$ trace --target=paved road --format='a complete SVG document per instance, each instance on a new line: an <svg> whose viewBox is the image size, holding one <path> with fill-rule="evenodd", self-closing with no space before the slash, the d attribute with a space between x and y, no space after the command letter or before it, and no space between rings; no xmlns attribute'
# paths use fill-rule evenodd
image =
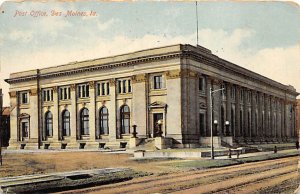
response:
<svg viewBox="0 0 300 194"><path fill-rule="evenodd" d="M251 163L215 169L190 171L186 172L174 173L159 176L157 175L133 179L133 180L120 183L89 188L72 191L69 193L103 193L107 194L114 193L137 193L135 194L147 193L216 193L290 193L298 187L300 180L297 170L298 157L290 157L281 159L266 161Z"/></svg>

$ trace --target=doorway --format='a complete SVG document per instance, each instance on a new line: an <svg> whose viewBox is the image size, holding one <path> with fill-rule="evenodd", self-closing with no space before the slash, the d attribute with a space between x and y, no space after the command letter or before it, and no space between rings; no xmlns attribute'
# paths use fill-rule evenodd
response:
<svg viewBox="0 0 300 194"><path fill-rule="evenodd" d="M163 113L153 113L153 137L155 137L159 136L159 127L158 122L159 120L163 120ZM162 129L162 126L161 127Z"/></svg>

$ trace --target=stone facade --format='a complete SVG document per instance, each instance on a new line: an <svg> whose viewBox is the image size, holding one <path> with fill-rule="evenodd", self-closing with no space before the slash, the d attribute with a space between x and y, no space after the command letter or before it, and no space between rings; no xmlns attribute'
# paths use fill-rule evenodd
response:
<svg viewBox="0 0 300 194"><path fill-rule="evenodd" d="M297 134L295 123L295 114L296 98L298 94L292 86L287 86L235 65L212 54L210 50L200 46L182 45L175 45L139 51L127 54L79 62L75 62L64 65L10 74L6 82L10 84L11 124L11 131L10 148L15 149L23 148L27 149L48 148L97 148L105 146L124 146L129 140L133 131L132 125L136 125L137 139L144 139L158 137L161 129L162 136L172 140L173 147L186 147L206 145L211 134L211 121L217 120L219 125L213 127L213 134L220 142L229 144L238 143L277 142L295 141ZM217 90L221 92L215 92L210 100L210 90ZM225 126L225 121L229 121L229 125Z"/></svg>

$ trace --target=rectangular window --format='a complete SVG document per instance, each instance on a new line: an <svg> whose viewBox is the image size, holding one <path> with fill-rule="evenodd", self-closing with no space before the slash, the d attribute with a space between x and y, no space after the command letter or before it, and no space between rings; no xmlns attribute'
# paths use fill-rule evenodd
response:
<svg viewBox="0 0 300 194"><path fill-rule="evenodd" d="M105 95L105 83L101 83L101 91L102 89L101 95Z"/></svg>
<svg viewBox="0 0 300 194"><path fill-rule="evenodd" d="M109 82L106 83L107 91L107 95L110 95L110 87Z"/></svg>
<svg viewBox="0 0 300 194"><path fill-rule="evenodd" d="M70 91L70 87L62 87L59 89L60 93L60 100L67 100L71 99Z"/></svg>
<svg viewBox="0 0 300 194"><path fill-rule="evenodd" d="M121 91L122 88L121 83L123 82L120 80L118 80L118 93L121 93L122 89Z"/></svg>
<svg viewBox="0 0 300 194"><path fill-rule="evenodd" d="M109 82L105 81L103 82L97 83L97 96L104 96L109 95Z"/></svg>
<svg viewBox="0 0 300 194"><path fill-rule="evenodd" d="M28 92L24 92L22 93L21 94L21 104L28 104L29 100L28 99Z"/></svg>
<svg viewBox="0 0 300 194"><path fill-rule="evenodd" d="M126 80L123 80L122 83L122 93L126 93Z"/></svg>
<svg viewBox="0 0 300 194"><path fill-rule="evenodd" d="M100 96L101 92L100 94L100 90L101 84L99 83L97 83L97 96Z"/></svg>
<svg viewBox="0 0 300 194"><path fill-rule="evenodd" d="M132 91L131 80L127 79L120 79L122 80L118 80L118 93L121 94L130 93ZM109 95L109 83L107 83L107 95Z"/></svg>
<svg viewBox="0 0 300 194"><path fill-rule="evenodd" d="M130 94L131 90L131 80L127 80L128 82L128 91Z"/></svg>
<svg viewBox="0 0 300 194"><path fill-rule="evenodd" d="M158 75L160 76L154 76L154 89L161 89L162 87L162 75Z"/></svg>
<svg viewBox="0 0 300 194"><path fill-rule="evenodd" d="M53 101L53 89L52 88L50 89L43 89L43 94L42 92L43 96L43 100L44 102L48 102Z"/></svg>
<svg viewBox="0 0 300 194"><path fill-rule="evenodd" d="M199 91L204 92L205 92L205 78L204 77L200 77L199 80Z"/></svg>
<svg viewBox="0 0 300 194"><path fill-rule="evenodd" d="M78 87L78 98L85 98L89 97L89 85L87 84L81 84L83 85L78 85L77 89Z"/></svg>

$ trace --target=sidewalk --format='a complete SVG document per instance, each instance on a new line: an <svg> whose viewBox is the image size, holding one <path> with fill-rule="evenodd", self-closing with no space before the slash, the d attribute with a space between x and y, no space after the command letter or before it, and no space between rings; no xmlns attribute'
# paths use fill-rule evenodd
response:
<svg viewBox="0 0 300 194"><path fill-rule="evenodd" d="M267 152L257 152L251 153L241 154L240 153L239 158L246 158L250 157L259 156L271 154L275 154L274 153L273 151L269 151ZM277 153L288 153L294 151L298 151L295 149L291 149L289 150L285 150L277 151ZM229 156L218 156L214 158L219 159L231 159L227 157ZM237 157L237 155L236 154L232 154L231 158L234 159L238 158ZM300 151L299 149L299 153L300 155Z"/></svg>

